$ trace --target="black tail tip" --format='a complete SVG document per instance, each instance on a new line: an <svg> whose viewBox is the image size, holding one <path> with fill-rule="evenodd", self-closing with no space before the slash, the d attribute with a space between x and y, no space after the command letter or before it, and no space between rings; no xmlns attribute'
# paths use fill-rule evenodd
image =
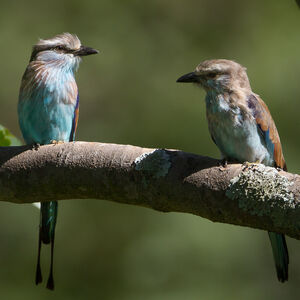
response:
<svg viewBox="0 0 300 300"><path fill-rule="evenodd" d="M279 270L281 271L277 271L277 277L280 282L283 283L287 281L288 281L288 270Z"/></svg>
<svg viewBox="0 0 300 300"><path fill-rule="evenodd" d="M42 276L40 267L38 266L36 271L35 284L37 285L42 282Z"/></svg>
<svg viewBox="0 0 300 300"><path fill-rule="evenodd" d="M283 283L288 281L288 278L280 278L278 277L279 282Z"/></svg>
<svg viewBox="0 0 300 300"><path fill-rule="evenodd" d="M47 287L46 285L47 289L52 290L54 290L54 281L52 276L50 276L47 282Z"/></svg>

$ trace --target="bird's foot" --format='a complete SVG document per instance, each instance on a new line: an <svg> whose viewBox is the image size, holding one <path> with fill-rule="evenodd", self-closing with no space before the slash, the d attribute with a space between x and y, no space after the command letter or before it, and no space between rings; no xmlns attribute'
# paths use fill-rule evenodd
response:
<svg viewBox="0 0 300 300"><path fill-rule="evenodd" d="M56 140L51 140L51 144L55 145L64 144L64 141Z"/></svg>
<svg viewBox="0 0 300 300"><path fill-rule="evenodd" d="M33 143L35 144L32 144L32 146L31 150L35 150L36 151L40 148L41 144L37 143Z"/></svg>
<svg viewBox="0 0 300 300"><path fill-rule="evenodd" d="M260 161L258 160L254 162L244 162L242 165L243 168L241 169L244 171L249 169L249 168L257 166L259 163L260 165Z"/></svg>
<svg viewBox="0 0 300 300"><path fill-rule="evenodd" d="M227 168L228 164L228 160L225 158L223 158L220 162L219 166L219 170L223 171Z"/></svg>

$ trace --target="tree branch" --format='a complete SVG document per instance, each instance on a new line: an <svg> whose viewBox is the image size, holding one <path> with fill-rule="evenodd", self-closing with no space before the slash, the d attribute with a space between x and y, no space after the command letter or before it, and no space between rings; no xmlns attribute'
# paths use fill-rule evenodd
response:
<svg viewBox="0 0 300 300"><path fill-rule="evenodd" d="M225 168L220 166L220 161L210 158L175 150L150 149L124 145L83 142L75 142L62 144L41 146L37 149L33 149L28 146L14 147L0 147L0 201L5 201L17 203L26 203L79 198L84 199L95 198L148 207L165 212L183 212L198 215L213 221L252 227L286 234L300 240L300 176L260 165L250 165L230 164Z"/></svg>

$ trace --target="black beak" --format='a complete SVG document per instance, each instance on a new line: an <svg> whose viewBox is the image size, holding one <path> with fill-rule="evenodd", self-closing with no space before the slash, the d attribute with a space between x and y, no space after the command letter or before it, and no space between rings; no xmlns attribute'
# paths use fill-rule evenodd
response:
<svg viewBox="0 0 300 300"><path fill-rule="evenodd" d="M177 79L176 83L177 82L189 83L192 82L198 82L198 76L194 73L196 72L192 72L187 74L186 74Z"/></svg>
<svg viewBox="0 0 300 300"><path fill-rule="evenodd" d="M82 46L78 49L80 50L76 50L73 54L77 56L85 56L93 54L95 54L99 53L99 51L90 47Z"/></svg>

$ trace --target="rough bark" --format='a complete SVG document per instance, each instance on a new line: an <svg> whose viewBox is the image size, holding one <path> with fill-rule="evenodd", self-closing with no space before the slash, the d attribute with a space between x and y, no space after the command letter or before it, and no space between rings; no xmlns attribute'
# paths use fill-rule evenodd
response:
<svg viewBox="0 0 300 300"><path fill-rule="evenodd" d="M221 222L262 229L286 234L300 240L300 210L299 206L300 192L300 176L260 165L252 165L230 164L225 168L221 166L218 160L176 150L150 149L126 145L107 144L86 142L75 142L55 145L47 145L36 148L31 148L27 146L15 147L0 147L0 201L5 201L17 203L28 203L39 201L59 200L80 198L84 199L95 198L148 207L165 212L181 212L195 214L215 222Z"/></svg>

